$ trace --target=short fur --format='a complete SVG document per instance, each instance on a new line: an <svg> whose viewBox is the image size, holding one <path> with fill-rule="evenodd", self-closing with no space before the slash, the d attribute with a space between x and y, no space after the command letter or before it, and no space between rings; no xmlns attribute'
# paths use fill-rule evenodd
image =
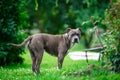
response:
<svg viewBox="0 0 120 80"><path fill-rule="evenodd" d="M79 40L81 33L81 29L77 28L78 29L69 29L71 28L67 29L67 33L62 35L58 35L44 34L37 34L30 36L26 39L25 40L24 42L20 44L15 44L11 43L8 45L10 45L18 47L22 47L25 46L28 42L28 49L29 49L32 60L32 71L36 73L40 73L40 72L39 68L41 63L44 51L44 50L48 52L48 53L57 57L58 57L58 68L60 69L62 68L62 64L65 56L68 50L71 46L71 43L78 43L79 41ZM75 39L73 39L74 37L72 36L78 36L77 37L77 38L75 37ZM73 40L71 40L72 38Z"/></svg>

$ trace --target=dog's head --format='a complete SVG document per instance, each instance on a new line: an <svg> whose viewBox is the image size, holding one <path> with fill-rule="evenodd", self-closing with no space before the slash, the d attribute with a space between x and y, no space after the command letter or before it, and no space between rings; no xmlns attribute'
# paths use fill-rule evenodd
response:
<svg viewBox="0 0 120 80"><path fill-rule="evenodd" d="M81 29L80 28L74 29L68 28L67 31L68 36L69 40L73 43L78 43L80 39L81 35Z"/></svg>

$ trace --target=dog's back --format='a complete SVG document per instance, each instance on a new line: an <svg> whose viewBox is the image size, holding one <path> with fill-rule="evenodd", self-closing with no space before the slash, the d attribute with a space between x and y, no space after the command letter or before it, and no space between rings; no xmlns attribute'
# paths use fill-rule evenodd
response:
<svg viewBox="0 0 120 80"><path fill-rule="evenodd" d="M40 49L44 49L46 51L50 54L55 55L53 56L58 56L58 48L61 41L63 44L64 40L63 42L63 36L62 35L58 35L44 34L36 34L31 37L33 37L30 43L29 42L29 46L33 47L31 48L39 47ZM35 50L35 49L34 48L34 50Z"/></svg>

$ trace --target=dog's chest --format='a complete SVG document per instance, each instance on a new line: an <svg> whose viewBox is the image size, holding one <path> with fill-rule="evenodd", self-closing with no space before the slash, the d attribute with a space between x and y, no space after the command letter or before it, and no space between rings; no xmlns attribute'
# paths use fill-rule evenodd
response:
<svg viewBox="0 0 120 80"><path fill-rule="evenodd" d="M58 56L58 54L60 51L65 52L62 54L66 54L64 53L67 52L68 46L66 43L66 41L63 37L59 35L60 36L49 36L46 38L45 36L44 41L44 47L45 51L52 55L57 56ZM63 50L64 51L62 51L62 50Z"/></svg>
<svg viewBox="0 0 120 80"><path fill-rule="evenodd" d="M53 55L58 56L58 45L56 44L52 45L54 44L47 44L44 48L47 53L48 51L48 53Z"/></svg>

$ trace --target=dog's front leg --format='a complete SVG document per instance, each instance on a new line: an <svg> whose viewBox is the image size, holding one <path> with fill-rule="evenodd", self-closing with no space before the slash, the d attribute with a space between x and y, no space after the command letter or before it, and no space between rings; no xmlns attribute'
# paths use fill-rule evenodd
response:
<svg viewBox="0 0 120 80"><path fill-rule="evenodd" d="M58 68L61 69L62 67L62 65L64 58L65 55L61 52L58 54Z"/></svg>

